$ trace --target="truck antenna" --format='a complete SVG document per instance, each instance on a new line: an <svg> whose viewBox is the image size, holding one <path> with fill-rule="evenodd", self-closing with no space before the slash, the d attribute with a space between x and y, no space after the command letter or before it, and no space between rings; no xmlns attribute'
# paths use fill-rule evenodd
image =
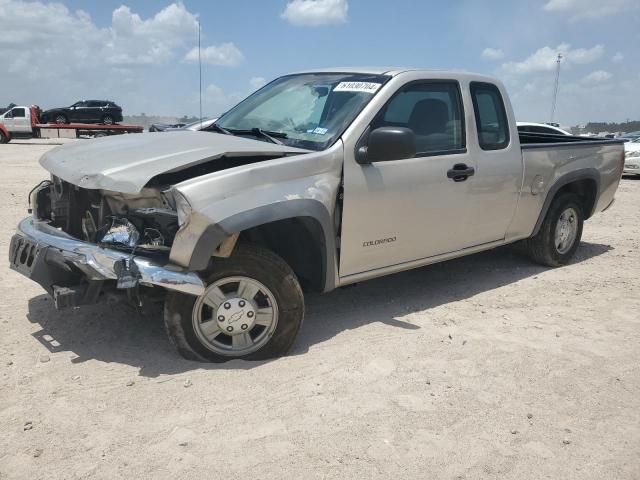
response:
<svg viewBox="0 0 640 480"><path fill-rule="evenodd" d="M553 96L551 113L550 118L550 123L553 123L556 109L558 89L559 89L560 66L563 55L559 53L557 57L556 64L556 70L554 88Z"/></svg>
<svg viewBox="0 0 640 480"><path fill-rule="evenodd" d="M199 72L199 108L200 128L202 128L203 119L202 112L202 74L201 51L201 26L198 20L198 50Z"/></svg>

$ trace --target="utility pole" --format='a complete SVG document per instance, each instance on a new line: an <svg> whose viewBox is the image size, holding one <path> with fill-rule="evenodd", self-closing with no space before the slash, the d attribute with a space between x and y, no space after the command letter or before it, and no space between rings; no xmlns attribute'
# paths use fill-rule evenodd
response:
<svg viewBox="0 0 640 480"><path fill-rule="evenodd" d="M199 71L199 108L200 128L202 128L203 117L202 112L202 74L201 51L201 28L199 20L198 22L198 49Z"/></svg>
<svg viewBox="0 0 640 480"><path fill-rule="evenodd" d="M557 101L557 97L559 86L560 68L563 55L559 53L557 57L556 64L556 69L554 89L553 96L551 113L550 118L550 123L553 123L555 114Z"/></svg>

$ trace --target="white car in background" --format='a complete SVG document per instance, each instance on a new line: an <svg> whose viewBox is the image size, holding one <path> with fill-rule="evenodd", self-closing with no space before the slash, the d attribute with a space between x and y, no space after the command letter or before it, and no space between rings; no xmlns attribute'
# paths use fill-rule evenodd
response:
<svg viewBox="0 0 640 480"><path fill-rule="evenodd" d="M564 135L571 136L572 134L558 127L546 124L541 123L521 122L517 122L517 128L519 132L532 133L550 134L557 135Z"/></svg>
<svg viewBox="0 0 640 480"><path fill-rule="evenodd" d="M636 138L635 140L628 142L624 143L625 155L625 163L623 173L628 174L640 175L640 138Z"/></svg>

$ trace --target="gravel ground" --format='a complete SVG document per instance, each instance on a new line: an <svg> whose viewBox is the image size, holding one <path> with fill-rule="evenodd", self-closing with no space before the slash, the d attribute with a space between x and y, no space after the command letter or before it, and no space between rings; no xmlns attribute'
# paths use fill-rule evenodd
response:
<svg viewBox="0 0 640 480"><path fill-rule="evenodd" d="M26 215L26 192L46 174L36 161L49 145L11 144L0 146L1 183L0 239L0 479L141 479L180 478L341 479L379 478L640 479L640 250L640 180L623 179L614 207L588 221L575 263L560 269L543 268L505 248L352 286L326 295L309 297L306 322L289 357L258 363L235 361L219 366L182 361L169 346L158 313L141 316L127 307L96 306L69 312L56 312L41 288L7 268L9 239L18 220Z"/></svg>

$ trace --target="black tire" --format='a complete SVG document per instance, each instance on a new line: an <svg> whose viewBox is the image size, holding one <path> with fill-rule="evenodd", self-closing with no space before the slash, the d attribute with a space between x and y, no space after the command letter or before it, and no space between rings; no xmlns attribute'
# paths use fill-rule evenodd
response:
<svg viewBox="0 0 640 480"><path fill-rule="evenodd" d="M61 114L56 114L54 118L54 122L57 124L65 124L69 123L67 118L65 115Z"/></svg>
<svg viewBox="0 0 640 480"><path fill-rule="evenodd" d="M277 304L278 314L276 327L268 341L260 349L246 355L221 354L214 351L204 342L199 339L192 317L198 297L177 292L169 292L165 300L164 319L167 334L181 356L189 360L213 362L225 362L233 359L262 360L279 357L285 354L293 343L302 324L304 315L304 297L297 278L287 263L274 253L259 246L248 244L238 244L230 258L214 257L210 265L210 274L207 280L207 285L226 278L242 276L257 280L271 291Z"/></svg>
<svg viewBox="0 0 640 480"><path fill-rule="evenodd" d="M114 120L112 116L110 115L104 115L102 119L102 123L105 125L112 125L114 122Z"/></svg>
<svg viewBox="0 0 640 480"><path fill-rule="evenodd" d="M9 142L8 138L7 137L1 129L0 132L0 144L4 144Z"/></svg>
<svg viewBox="0 0 640 480"><path fill-rule="evenodd" d="M554 199L550 207L538 233L524 242L525 249L529 255L535 262L552 267L556 267L568 264L573 257L580 243L583 228L584 218L584 210L580 197L572 193L563 193ZM556 230L560 217L567 209L573 209L576 214L577 231L572 244L566 251L560 252L556 245L555 238Z"/></svg>

